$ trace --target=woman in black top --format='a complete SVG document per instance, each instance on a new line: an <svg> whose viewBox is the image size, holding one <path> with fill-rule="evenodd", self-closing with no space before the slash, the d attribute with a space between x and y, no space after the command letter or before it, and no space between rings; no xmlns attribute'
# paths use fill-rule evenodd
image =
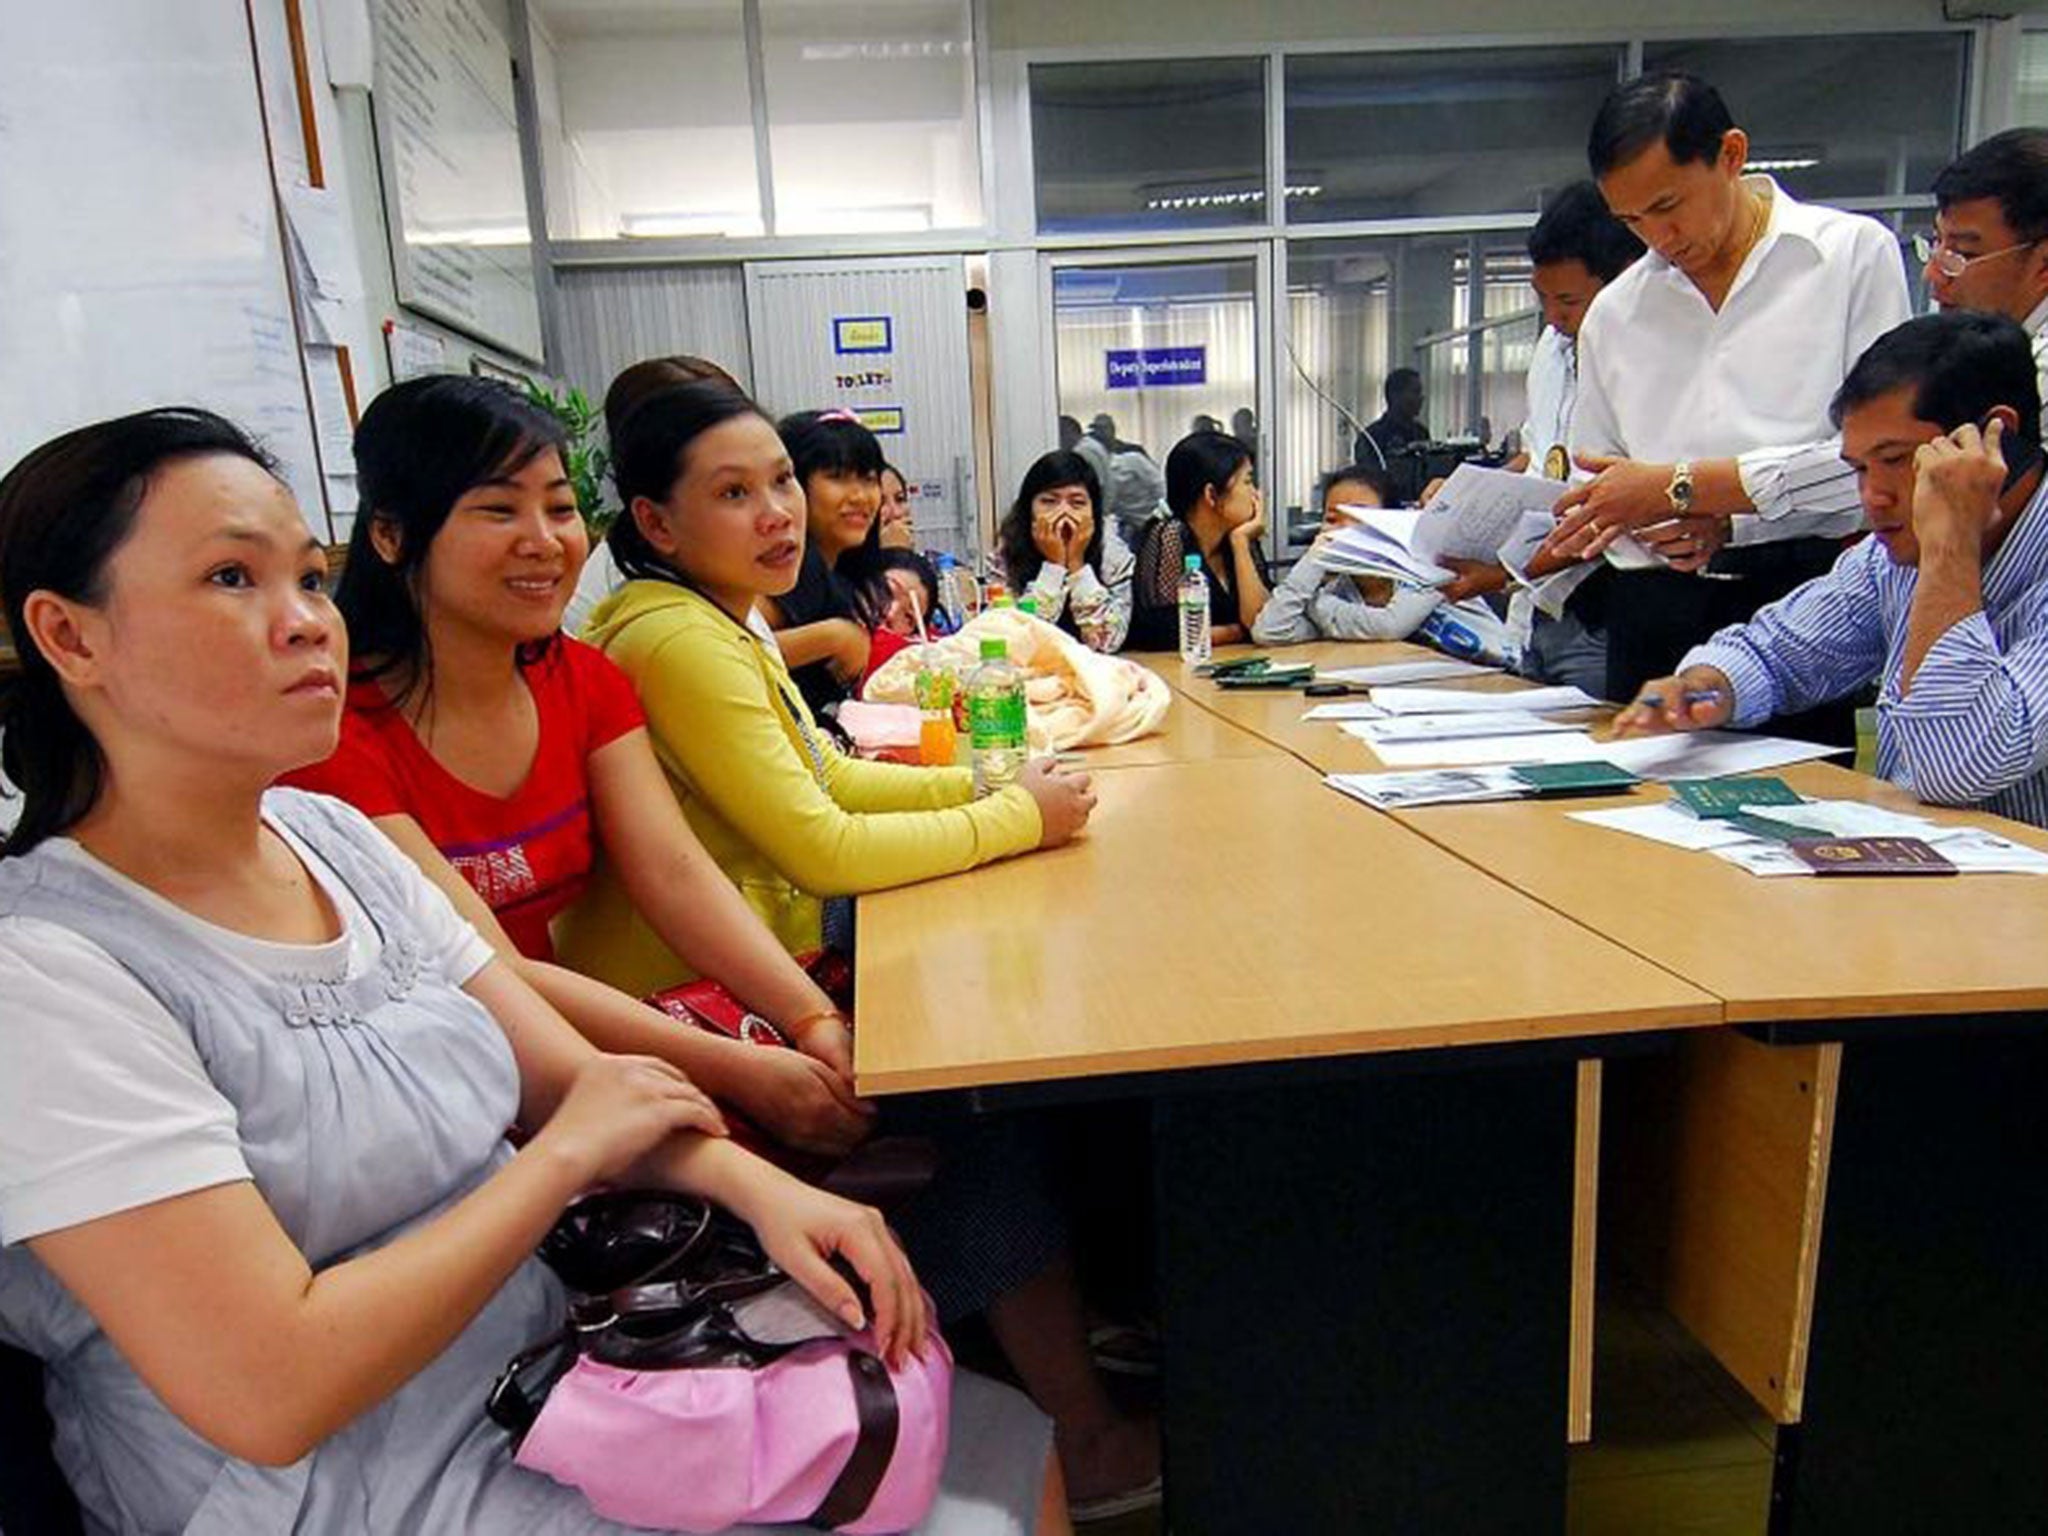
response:
<svg viewBox="0 0 2048 1536"><path fill-rule="evenodd" d="M1187 554L1199 554L1209 590L1213 645L1245 642L1268 596L1257 540L1265 527L1261 497L1252 479L1253 451L1237 438L1217 432L1197 432L1183 439L1169 454L1165 467L1167 502L1172 515L1151 525L1138 550L1129 645L1137 650L1173 650L1179 645L1178 591Z"/></svg>
<svg viewBox="0 0 2048 1536"><path fill-rule="evenodd" d="M784 418L777 426L806 500L806 544L796 585L779 599L762 599L760 606L798 686L814 714L823 715L851 696L868 663L871 622L861 598L879 554L882 453L876 437L847 410L800 412Z"/></svg>

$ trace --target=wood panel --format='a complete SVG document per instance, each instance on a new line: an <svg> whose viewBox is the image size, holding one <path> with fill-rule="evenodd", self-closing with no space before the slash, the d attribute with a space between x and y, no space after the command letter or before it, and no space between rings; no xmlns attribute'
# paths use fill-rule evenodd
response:
<svg viewBox="0 0 2048 1536"><path fill-rule="evenodd" d="M1610 1149L1603 1206L1610 1242L1629 1267L1653 1286L1662 1303L1780 1424L1799 1421L1842 1046L1837 1044L1769 1047L1731 1030L1686 1036L1674 1057L1614 1064L1605 1099Z"/></svg>
<svg viewBox="0 0 2048 1536"><path fill-rule="evenodd" d="M1399 826L1331 792L1296 762L1276 755L1118 770L1096 779L1100 802L1086 837L1067 848L861 899L857 1068L862 1091L878 1093L1466 1044L1511 1042L1716 1023L1719 1011L1701 992L1533 903ZM1485 965L1471 961L1474 936L1484 936Z"/></svg>

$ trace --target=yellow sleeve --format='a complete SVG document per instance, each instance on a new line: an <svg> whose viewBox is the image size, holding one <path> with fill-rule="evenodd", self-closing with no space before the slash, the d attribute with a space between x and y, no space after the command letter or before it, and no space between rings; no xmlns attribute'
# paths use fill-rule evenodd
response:
<svg viewBox="0 0 2048 1536"><path fill-rule="evenodd" d="M815 733L824 756L829 793L842 809L852 812L890 812L939 809L965 805L973 800L972 774L970 769L917 767L898 763L872 761L844 755L822 733Z"/></svg>
<svg viewBox="0 0 2048 1536"><path fill-rule="evenodd" d="M797 741L746 637L712 639L684 632L659 643L640 670L641 699L655 743L710 806L796 887L818 897L858 894L950 874L1036 847L1043 831L1035 801L1021 787L965 804L958 772L932 774L930 784L907 784L895 773L871 772L892 766L843 759L826 747L828 793L820 787L804 747ZM927 772L903 767L903 776Z"/></svg>

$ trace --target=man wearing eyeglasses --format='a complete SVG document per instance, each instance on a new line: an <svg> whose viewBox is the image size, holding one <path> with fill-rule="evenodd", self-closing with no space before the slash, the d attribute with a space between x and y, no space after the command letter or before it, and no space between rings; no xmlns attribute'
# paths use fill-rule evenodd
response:
<svg viewBox="0 0 2048 1536"><path fill-rule="evenodd" d="M2036 365L2048 399L2048 128L2018 127L1996 134L1964 153L1937 176L1931 188L1938 204L1934 234L1915 236L1916 253L1924 265L1928 291L1942 310L1965 309L2002 314L2020 323L2031 339Z"/></svg>

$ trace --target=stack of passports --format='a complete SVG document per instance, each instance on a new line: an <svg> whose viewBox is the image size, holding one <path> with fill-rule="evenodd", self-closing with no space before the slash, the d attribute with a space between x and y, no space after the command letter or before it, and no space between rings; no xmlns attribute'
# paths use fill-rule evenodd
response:
<svg viewBox="0 0 2048 1536"><path fill-rule="evenodd" d="M1732 776L1715 779L1673 780L1669 786L1676 798L1697 817L1704 819L1726 819L1740 817L1746 810L1757 807L1795 806L1803 803L1802 797L1780 778L1772 776Z"/></svg>

